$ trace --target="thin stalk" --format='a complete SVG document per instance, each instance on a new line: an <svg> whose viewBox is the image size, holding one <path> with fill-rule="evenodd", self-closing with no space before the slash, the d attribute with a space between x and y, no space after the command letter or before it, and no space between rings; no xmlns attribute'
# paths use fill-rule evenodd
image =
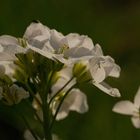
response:
<svg viewBox="0 0 140 140"><path fill-rule="evenodd" d="M50 130L51 130L56 119L58 113L61 107L64 100L69 93L76 85L76 84L72 86L65 94L61 100L58 106L53 118L51 123L50 126Z"/></svg>

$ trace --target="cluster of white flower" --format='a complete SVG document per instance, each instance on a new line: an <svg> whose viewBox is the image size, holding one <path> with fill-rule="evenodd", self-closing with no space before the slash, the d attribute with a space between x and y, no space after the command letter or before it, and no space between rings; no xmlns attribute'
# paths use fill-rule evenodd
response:
<svg viewBox="0 0 140 140"><path fill-rule="evenodd" d="M94 45L92 41L88 36L76 34L77 33L71 33L65 36L61 33L53 29L50 29L40 23L32 23L27 28L24 35L22 39L21 38L17 38L7 35L0 36L0 65L4 66L6 70L6 74L12 75L15 67L16 67L13 62L17 59L16 54L21 53L25 53L31 50L47 58L64 64L64 68L59 72L59 79L52 87L52 92L50 98L54 96L54 94L58 92L72 77L74 77L70 84L65 87L61 92L65 92L77 82L88 82L85 80L89 79L90 82L101 90L110 95L116 97L120 97L119 89L113 88L104 82L105 78L109 76L114 77L119 77L120 73L120 67L115 63L114 59L109 56L104 56L101 48L99 44ZM77 88L73 88L70 93L66 98L57 116L58 120L63 118L67 116L70 110L74 110L81 113L86 112L88 109L87 101L86 100L86 96L81 90ZM58 105L56 98L53 103L53 111L54 113Z"/></svg>

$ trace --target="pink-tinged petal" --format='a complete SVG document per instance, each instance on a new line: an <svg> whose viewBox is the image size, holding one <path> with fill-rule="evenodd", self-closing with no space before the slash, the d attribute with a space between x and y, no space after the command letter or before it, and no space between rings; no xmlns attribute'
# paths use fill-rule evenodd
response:
<svg viewBox="0 0 140 140"><path fill-rule="evenodd" d="M131 120L135 128L140 128L140 117L132 117Z"/></svg>
<svg viewBox="0 0 140 140"><path fill-rule="evenodd" d="M93 86L94 85L101 90L107 94L114 97L120 97L121 95L118 89L116 88L112 88L111 86L104 82L99 83L93 82Z"/></svg>
<svg viewBox="0 0 140 140"><path fill-rule="evenodd" d="M134 98L134 103L139 109L140 107L140 87L139 87L137 92Z"/></svg>
<svg viewBox="0 0 140 140"><path fill-rule="evenodd" d="M125 101L121 101L115 104L112 110L113 111L117 113L119 113L125 115L133 115L135 110L135 107L133 103L127 100L123 100Z"/></svg>

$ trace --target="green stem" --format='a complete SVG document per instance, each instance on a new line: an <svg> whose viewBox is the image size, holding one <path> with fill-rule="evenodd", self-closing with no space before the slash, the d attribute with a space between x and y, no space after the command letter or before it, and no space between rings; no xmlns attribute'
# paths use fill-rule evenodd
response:
<svg viewBox="0 0 140 140"><path fill-rule="evenodd" d="M49 128L50 124L49 112L49 108L47 103L45 102L43 102L42 108L43 112L43 116L44 126L43 124L44 130L45 140L52 140L52 136Z"/></svg>
<svg viewBox="0 0 140 140"><path fill-rule="evenodd" d="M56 119L58 113L61 107L64 100L69 93L76 85L76 84L72 86L65 94L61 100L58 106L53 118L51 123L50 126L50 130L51 130Z"/></svg>
<svg viewBox="0 0 140 140"><path fill-rule="evenodd" d="M47 79L46 86L44 88L43 94L39 94L44 96L41 97L42 101L42 106L43 116L44 126L43 124L44 132L45 140L52 140L52 135L50 129L49 130L50 124L50 111L49 106L47 100L50 88L50 84L53 76L53 71L51 71L49 76L48 77L48 81Z"/></svg>

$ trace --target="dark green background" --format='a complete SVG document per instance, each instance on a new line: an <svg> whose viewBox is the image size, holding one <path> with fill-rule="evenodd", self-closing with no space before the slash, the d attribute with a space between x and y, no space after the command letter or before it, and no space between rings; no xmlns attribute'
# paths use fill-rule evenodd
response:
<svg viewBox="0 0 140 140"><path fill-rule="evenodd" d="M66 34L72 32L77 32L81 34L85 34L92 38L94 43L100 43L105 54L111 55L122 68L120 79L109 78L108 81L111 85L120 89L122 95L122 99L128 99L132 100L140 84L140 0L0 0L0 34L9 34L17 37L22 36L26 28L32 20L37 19L41 21L44 24ZM140 129L136 129L133 127L129 117L116 114L111 111L113 106L119 99L113 98L107 95L96 88L86 85L82 88L87 94L89 106L89 112L83 115L80 115L76 113L70 113L69 117L62 121L56 123L54 130L63 140L136 140L140 139ZM18 123L18 122L12 120L12 117L7 116L0 110L1 121L0 126L0 140L15 140L20 134L15 129ZM3 122L4 119L8 124L8 126Z"/></svg>

